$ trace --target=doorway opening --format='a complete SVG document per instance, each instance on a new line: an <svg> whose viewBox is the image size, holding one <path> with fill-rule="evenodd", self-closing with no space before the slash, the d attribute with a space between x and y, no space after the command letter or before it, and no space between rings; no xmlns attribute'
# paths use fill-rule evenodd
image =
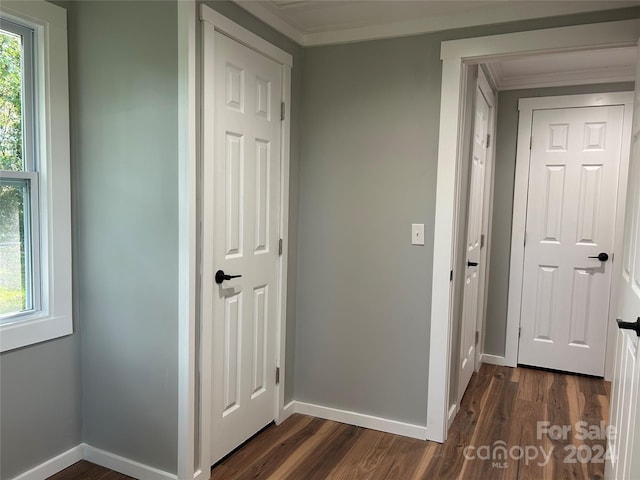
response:
<svg viewBox="0 0 640 480"><path fill-rule="evenodd" d="M508 59L515 60L543 54L634 47L640 26L638 21L624 21L573 27L565 27L540 31L444 42L442 47L443 73L437 197L436 204L436 231L434 241L434 256L432 326L429 378L430 382L427 431L429 439L443 441L446 437L447 429L459 406L451 401L457 398L455 375L457 371L460 351L456 349L454 331L455 292L449 280L464 259L456 255L456 245L466 237L458 228L457 217L460 211L459 173L464 151L463 119L470 106L466 85L470 69L481 64L489 64ZM483 361L496 364L501 360L499 355L483 355ZM448 368L443 372L435 372L435 366L445 358ZM501 210L505 203L494 199L494 203ZM447 158L457 158L458 162L446 162ZM435 321L439 318L449 318L447 322ZM522 88L526 85L519 85L511 89ZM500 109L500 94L497 102ZM584 83L577 81L573 85ZM449 255L442 254L449 250Z"/></svg>

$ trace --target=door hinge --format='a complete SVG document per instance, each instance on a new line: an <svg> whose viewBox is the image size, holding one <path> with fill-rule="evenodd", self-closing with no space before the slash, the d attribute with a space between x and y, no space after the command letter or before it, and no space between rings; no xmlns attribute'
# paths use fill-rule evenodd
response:
<svg viewBox="0 0 640 480"><path fill-rule="evenodd" d="M485 234L481 234L480 244L481 248L483 248L485 244Z"/></svg>
<svg viewBox="0 0 640 480"><path fill-rule="evenodd" d="M525 232L524 236L524 240L523 245L526 246L527 240L527 232Z"/></svg>
<svg viewBox="0 0 640 480"><path fill-rule="evenodd" d="M475 345L478 346L479 342L479 331L476 331L475 334Z"/></svg>
<svg viewBox="0 0 640 480"><path fill-rule="evenodd" d="M276 367L275 380L276 385L278 385L280 382L280 367Z"/></svg>
<svg viewBox="0 0 640 480"><path fill-rule="evenodd" d="M450 273L450 282L453 281L453 270L451 270Z"/></svg>
<svg viewBox="0 0 640 480"><path fill-rule="evenodd" d="M281 256L283 253L283 239L281 238L279 239L278 254Z"/></svg>
<svg viewBox="0 0 640 480"><path fill-rule="evenodd" d="M281 102L281 120L285 120L285 116L286 108L285 102Z"/></svg>
<svg viewBox="0 0 640 480"><path fill-rule="evenodd" d="M532 136L530 136L530 143L529 148L531 151L532 147Z"/></svg>
<svg viewBox="0 0 640 480"><path fill-rule="evenodd" d="M518 338L522 337L521 336L521 327L519 327L518 332Z"/></svg>
<svg viewBox="0 0 640 480"><path fill-rule="evenodd" d="M486 148L489 148L490 144L491 135L489 134L487 134L486 143Z"/></svg>

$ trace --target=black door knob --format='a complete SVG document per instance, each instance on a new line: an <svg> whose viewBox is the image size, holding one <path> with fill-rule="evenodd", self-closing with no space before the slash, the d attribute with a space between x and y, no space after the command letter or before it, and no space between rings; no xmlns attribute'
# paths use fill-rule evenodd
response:
<svg viewBox="0 0 640 480"><path fill-rule="evenodd" d="M468 261L467 264L468 267L475 267L479 265L478 262L474 262Z"/></svg>
<svg viewBox="0 0 640 480"><path fill-rule="evenodd" d="M218 270L215 275L215 281L218 285L219 284L223 283L223 281L241 277L241 275L226 275L224 271L222 270Z"/></svg>
<svg viewBox="0 0 640 480"><path fill-rule="evenodd" d="M597 259L602 262L606 262L609 258L609 256L606 252L602 252L595 256L590 256L587 258L593 259Z"/></svg>
<svg viewBox="0 0 640 480"><path fill-rule="evenodd" d="M625 329L634 330L639 338L640 336L640 317L638 317L636 321L637 322L625 322L619 319L616 320L617 324L620 329Z"/></svg>

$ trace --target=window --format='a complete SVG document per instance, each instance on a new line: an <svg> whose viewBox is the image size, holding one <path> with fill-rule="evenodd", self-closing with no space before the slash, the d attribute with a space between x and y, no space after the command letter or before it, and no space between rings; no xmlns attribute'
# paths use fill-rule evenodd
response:
<svg viewBox="0 0 640 480"><path fill-rule="evenodd" d="M0 18L0 320L39 309L40 283L37 257L39 242L37 225L33 222L39 218L38 208L37 163L34 150L33 79L33 30Z"/></svg>
<svg viewBox="0 0 640 480"><path fill-rule="evenodd" d="M42 0L29 2L3 1L0 5L0 351L5 351L72 333L70 200L69 183L69 137L67 63L66 10Z"/></svg>

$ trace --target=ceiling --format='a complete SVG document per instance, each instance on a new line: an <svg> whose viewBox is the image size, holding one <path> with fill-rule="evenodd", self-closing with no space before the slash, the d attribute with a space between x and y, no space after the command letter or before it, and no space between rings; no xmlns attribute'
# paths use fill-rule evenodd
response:
<svg viewBox="0 0 640 480"><path fill-rule="evenodd" d="M355 0L236 0L237 4L303 46L321 45L402 36L450 29L520 20L628 7L640 5L640 1L594 0L581 1L565 0Z"/></svg>

